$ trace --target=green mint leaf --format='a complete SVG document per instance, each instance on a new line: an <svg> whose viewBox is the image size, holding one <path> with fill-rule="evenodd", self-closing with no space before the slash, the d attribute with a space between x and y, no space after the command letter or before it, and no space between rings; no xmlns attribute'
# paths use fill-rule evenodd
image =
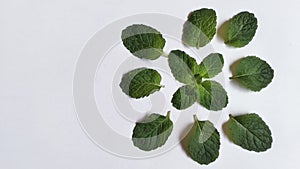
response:
<svg viewBox="0 0 300 169"><path fill-rule="evenodd" d="M264 88L268 86L271 82L274 76L274 71L269 64L265 61L255 56L249 56L242 59L237 63L235 72L233 72L233 76L229 79L237 79L237 80L240 84L253 91L259 91Z"/></svg>
<svg viewBox="0 0 300 169"><path fill-rule="evenodd" d="M260 152L265 151L270 148L271 148L272 143L272 139L271 132L269 128L263 120L257 114L251 113L252 114L247 114L238 116L234 116L230 115L230 118L227 124L229 130L228 133L229 138L233 141L234 144L238 145L247 150L251 151Z"/></svg>
<svg viewBox="0 0 300 169"><path fill-rule="evenodd" d="M206 164L206 165L214 161L218 158L219 154L220 144L220 137L219 133L212 123L209 121L198 121L197 117L195 116L194 115L195 121L192 128L187 135L186 140L187 138L187 152L188 154L192 159L200 164Z"/></svg>
<svg viewBox="0 0 300 169"><path fill-rule="evenodd" d="M234 47L243 47L247 45L253 38L256 32L258 26L257 23L257 19L254 15L254 14L247 12L241 12L231 18L229 24L226 41L224 42L227 44Z"/></svg>
<svg viewBox="0 0 300 169"><path fill-rule="evenodd" d="M199 48L204 46L210 42L216 33L216 25L217 23L216 18L217 20L216 12L212 9L203 8L192 12L188 15L188 19L185 23L183 29L183 33L182 37L183 43L189 46Z"/></svg>
<svg viewBox="0 0 300 169"><path fill-rule="evenodd" d="M156 70L145 68L140 68L133 70L123 75L120 85L119 85L124 93L133 98L140 98L148 96L153 93L157 91L162 87L160 84L161 80L161 76L160 75Z"/></svg>
<svg viewBox="0 0 300 169"><path fill-rule="evenodd" d="M211 78L215 76L221 72L224 64L224 60L222 54L216 53L212 53L205 58L203 60L200 64L199 69L200 75L204 78Z"/></svg>
<svg viewBox="0 0 300 169"><path fill-rule="evenodd" d="M210 110L216 111L221 110L227 106L228 102L228 98L227 93L223 87L222 86L222 85L215 81L207 80L198 85L198 89L199 93L198 102L207 109Z"/></svg>
<svg viewBox="0 0 300 169"><path fill-rule="evenodd" d="M198 67L197 63L195 59L191 57L183 51L178 50L175 50L171 51L168 57L168 60L169 66L173 75L175 78L177 80L182 83L187 84L192 84L196 83L196 78L195 80L194 74L198 71Z"/></svg>
<svg viewBox="0 0 300 169"><path fill-rule="evenodd" d="M181 87L173 94L173 97L171 101L173 106L174 107L178 109L178 110L182 110L187 108L194 104L198 97L197 92L197 87L195 86L190 85L186 85Z"/></svg>
<svg viewBox="0 0 300 169"><path fill-rule="evenodd" d="M122 40L125 47L135 56L142 58L154 60L161 56L163 52L163 49L165 45L165 40L160 32L153 28L145 25L139 24L141 25L135 24L128 27L122 31Z"/></svg>
<svg viewBox="0 0 300 169"><path fill-rule="evenodd" d="M160 147L165 144L172 131L173 127L173 123L170 119L170 112L168 112L167 116L163 116L158 114L152 114L144 119L143 121L139 122L137 122L135 127L134 128L132 138L133 144L140 149L146 151L150 151Z"/></svg>

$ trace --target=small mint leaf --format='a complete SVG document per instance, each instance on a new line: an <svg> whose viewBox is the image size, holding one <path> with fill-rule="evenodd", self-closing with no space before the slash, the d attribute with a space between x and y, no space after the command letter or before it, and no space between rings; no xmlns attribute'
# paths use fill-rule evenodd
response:
<svg viewBox="0 0 300 169"><path fill-rule="evenodd" d="M161 80L161 76L160 75L156 70L144 68L140 68L133 70L123 75L120 85L119 85L124 93L133 98L140 98L148 96L153 93L157 91L162 87L160 84Z"/></svg>
<svg viewBox="0 0 300 169"><path fill-rule="evenodd" d="M150 26L134 24L128 27L122 31L122 40L125 47L135 56L141 58L147 59L154 60L160 57L163 53L163 49L165 45L165 40L160 32Z"/></svg>
<svg viewBox="0 0 300 169"><path fill-rule="evenodd" d="M235 79L245 87L253 91L259 91L264 88L268 86L271 83L274 76L274 71L269 64L265 61L255 56L247 56L249 57L242 58L237 64L235 72L233 72L233 76L229 79Z"/></svg>
<svg viewBox="0 0 300 169"><path fill-rule="evenodd" d="M193 105L195 101L196 101L198 97L197 92L197 87L195 86L190 85L186 85L181 87L173 94L173 97L171 101L173 106L174 107L179 110L182 110L187 108Z"/></svg>
<svg viewBox="0 0 300 169"><path fill-rule="evenodd" d="M258 26L257 23L257 18L253 15L255 14L251 13L244 11L246 12L241 12L234 16L230 19L229 24L226 41L224 42L227 44L234 47L243 47L247 45L253 38L256 32Z"/></svg>
<svg viewBox="0 0 300 169"><path fill-rule="evenodd" d="M212 53L205 57L201 63L200 62L199 69L200 75L204 78L211 78L215 76L221 72L224 64L224 60L222 54L216 53Z"/></svg>
<svg viewBox="0 0 300 169"><path fill-rule="evenodd" d="M137 122L135 127L134 128L132 138L133 144L140 149L146 151L150 151L160 147L165 144L172 131L173 127L173 123L170 119L170 112L168 112L167 116L163 116L158 114L150 114L152 115L146 117L143 121L139 122Z"/></svg>
<svg viewBox="0 0 300 169"><path fill-rule="evenodd" d="M223 87L222 86L222 85L215 81L210 80L206 80L199 85L198 86L199 93L198 102L207 109L210 110L216 111L221 110L227 106L228 102L228 98L227 93Z"/></svg>
<svg viewBox="0 0 300 169"><path fill-rule="evenodd" d="M182 39L184 44L188 45L189 46L199 48L204 46L208 44L212 39L216 33L216 29L217 19L216 12L212 9L202 8L202 9L191 12L188 16L188 18L184 25Z"/></svg>
<svg viewBox="0 0 300 169"><path fill-rule="evenodd" d="M270 148L271 148L272 142L272 138L270 129L262 119L261 117L254 113L250 113L252 114L247 114L243 115L235 116L230 115L230 118L226 125L228 126L229 132L227 133L229 137L233 142L234 144L238 145L243 148L250 151L260 152L265 151Z"/></svg>
<svg viewBox="0 0 300 169"><path fill-rule="evenodd" d="M196 80L194 76L198 70L197 71L198 67L196 60L195 59L191 57L183 51L177 50L172 50L169 55L168 58L169 67L170 67L172 73L176 80L177 80L182 83L187 84L195 84L196 82Z"/></svg>
<svg viewBox="0 0 300 169"><path fill-rule="evenodd" d="M219 154L220 144L220 137L219 133L212 123L209 121L198 121L197 117L195 115L195 120L194 124L192 128L187 135L185 139L187 140L187 152L188 154L192 159L200 164L204 164L206 165L214 161L218 158Z"/></svg>

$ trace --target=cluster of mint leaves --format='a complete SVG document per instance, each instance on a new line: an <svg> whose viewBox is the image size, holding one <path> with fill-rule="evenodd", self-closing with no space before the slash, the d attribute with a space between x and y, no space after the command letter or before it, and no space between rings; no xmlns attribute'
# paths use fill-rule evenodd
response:
<svg viewBox="0 0 300 169"><path fill-rule="evenodd" d="M196 102L209 110L218 111L226 107L228 103L228 98L227 93L221 84L211 79L221 72L224 64L224 59L222 54L218 53L212 53L205 57L199 65L195 59L183 51L179 50L172 50L167 56L170 69L175 79L183 84L173 95L171 102L174 107L179 110L187 109ZM272 141L271 131L264 121L255 113L243 114L245 115L233 116L231 114L229 120L225 123L224 128L226 134L233 143L247 150L258 152L265 151L271 147ZM184 139L186 152L192 159L200 164L208 164L216 160L219 156L220 142L220 134L210 121L199 121L194 114L194 124L192 128ZM122 32L122 40L125 47L135 56L142 59L154 60L165 54L163 50L166 42L161 33L152 27L140 24L135 24L125 28ZM134 145L140 149L146 151L151 151L165 144L173 129L173 123L170 118L170 112L165 116L154 113L146 117L141 121L136 123L133 131L132 140ZM213 9L202 8L202 9L191 12L183 27L182 41L186 45L192 47L200 48L208 44L212 40L216 33L217 18L216 13ZM237 61L233 76L229 79L235 79L243 86L253 91L259 91L267 86L273 80L274 72L270 65L265 61L255 56L247 56ZM136 99L145 97L159 90L164 86L160 84L162 78L158 71L150 68L143 67L135 69L124 74L119 85L124 93L131 97ZM224 42L228 45L239 48L246 46L254 37L257 27L257 19L252 13L246 12L241 12L229 19L229 24L226 36Z"/></svg>

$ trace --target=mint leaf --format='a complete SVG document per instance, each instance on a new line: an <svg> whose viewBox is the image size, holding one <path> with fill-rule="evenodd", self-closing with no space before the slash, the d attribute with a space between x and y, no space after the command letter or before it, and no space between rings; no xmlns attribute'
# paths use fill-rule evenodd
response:
<svg viewBox="0 0 300 169"><path fill-rule="evenodd" d="M262 119L261 117L254 113L250 113L252 114L247 114L238 116L234 116L230 115L230 118L227 124L229 130L228 133L229 138L233 141L234 144L238 145L247 150L252 151L258 152L265 151L270 148L271 148L272 142L272 138L270 129Z"/></svg>
<svg viewBox="0 0 300 169"><path fill-rule="evenodd" d="M214 81L208 81L202 82L202 78L210 78L216 75L221 72L224 63L222 54L217 53L213 53L208 56L204 58L200 65L197 65L196 60L188 55L184 52L179 50L172 50L168 57L168 60L171 71L176 80L188 85L180 88L173 94L172 103L174 107L180 110L185 109L191 106L196 100L202 105L209 110L220 110L228 105L228 100L227 93L220 84Z"/></svg>
<svg viewBox="0 0 300 169"><path fill-rule="evenodd" d="M190 85L186 85L181 87L173 94L173 97L171 101L173 106L174 107L178 109L178 110L182 110L187 108L194 104L198 97L197 92L197 87L195 86Z"/></svg>
<svg viewBox="0 0 300 169"><path fill-rule="evenodd" d="M122 31L122 40L125 47L135 56L142 58L154 60L161 56L163 52L163 49L165 45L165 40L160 32L150 26L134 24L128 27Z"/></svg>
<svg viewBox="0 0 300 169"><path fill-rule="evenodd" d="M227 35L227 39L226 39L225 43L231 46L238 47L243 47L247 45L253 38L256 32L258 26L257 23L257 19L254 15L254 14L247 12L241 12L231 18L229 24Z"/></svg>
<svg viewBox="0 0 300 169"><path fill-rule="evenodd" d="M229 79L237 79L237 81L247 88L253 91L259 91L264 88L268 86L271 82L274 76L274 71L269 64L265 61L255 56L249 56L240 60L237 64L237 66L235 72L233 72L233 76Z"/></svg>
<svg viewBox="0 0 300 169"><path fill-rule="evenodd" d="M224 64L224 60L222 54L216 53L211 53L211 54L204 58L202 62L200 64L199 68L200 76L202 76L204 78L211 78L215 76L221 72Z"/></svg>
<svg viewBox="0 0 300 169"><path fill-rule="evenodd" d="M185 23L183 28L183 32L182 39L185 44L189 46L199 48L204 46L210 42L214 36L216 32L216 18L217 20L216 12L212 9L203 8L192 12L188 15L188 19Z"/></svg>
<svg viewBox="0 0 300 169"><path fill-rule="evenodd" d="M222 85L215 81L207 80L198 85L199 94L198 101L200 104L209 110L217 111L222 109L226 107L228 103L228 98L227 93L223 87L222 86Z"/></svg>
<svg viewBox="0 0 300 169"><path fill-rule="evenodd" d="M167 116L163 116L158 114L152 114L144 119L143 121L139 122L137 122L135 127L134 128L132 138L133 144L140 149L146 151L150 151L160 147L165 144L172 131L173 127L173 123L170 119L170 112L168 112Z"/></svg>
<svg viewBox="0 0 300 169"><path fill-rule="evenodd" d="M200 164L206 164L206 165L214 161L218 158L219 154L220 144L220 137L219 133L212 123L209 121L198 121L197 117L194 114L195 121L192 128L186 137L187 143L187 152L188 154L192 159Z"/></svg>
<svg viewBox="0 0 300 169"><path fill-rule="evenodd" d="M160 75L156 70L144 68L140 68L133 70L123 75L120 85L119 85L124 93L133 98L140 98L148 96L153 93L157 91L162 87L160 84L161 80L161 76Z"/></svg>
<svg viewBox="0 0 300 169"><path fill-rule="evenodd" d="M197 63L195 59L191 57L183 51L177 50L172 50L169 55L168 58L169 67L170 67L172 73L176 80L177 80L182 83L187 84L194 84L196 81L194 74L198 71L198 67Z"/></svg>

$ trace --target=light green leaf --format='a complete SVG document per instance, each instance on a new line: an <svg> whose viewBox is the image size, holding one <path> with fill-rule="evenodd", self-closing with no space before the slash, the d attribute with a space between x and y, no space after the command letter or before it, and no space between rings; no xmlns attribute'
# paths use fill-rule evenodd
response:
<svg viewBox="0 0 300 169"><path fill-rule="evenodd" d="M247 150L252 151L258 152L265 151L270 148L271 148L272 143L272 139L271 132L269 128L263 120L257 114L251 113L252 114L247 114L238 116L234 116L230 115L230 118L227 124L229 130L228 134L229 138L233 141L234 144L238 145Z"/></svg>
<svg viewBox="0 0 300 169"><path fill-rule="evenodd" d="M173 106L174 107L179 110L182 110L187 108L194 104L198 97L197 92L197 87L195 86L190 85L186 85L181 87L173 94L173 97L171 101Z"/></svg>
<svg viewBox="0 0 300 169"><path fill-rule="evenodd" d="M200 76L202 76L204 78L211 78L215 76L221 72L224 64L224 60L222 54L216 53L211 53L211 54L204 58L202 62L200 64L199 68Z"/></svg>
<svg viewBox="0 0 300 169"><path fill-rule="evenodd" d="M200 164L206 164L206 165L214 161L218 158L219 154L220 144L220 137L219 133L212 123L209 121L198 121L197 117L195 116L194 115L195 120L194 124L192 128L189 132L186 138L187 140L187 150L188 154L192 159Z"/></svg>
<svg viewBox="0 0 300 169"><path fill-rule="evenodd" d="M140 98L148 96L153 93L157 91L162 87L164 86L160 85L161 80L161 76L160 75L156 70L144 68L139 68L134 70L133 70L123 75L120 85L119 85L124 93L133 98Z"/></svg>
<svg viewBox="0 0 300 169"><path fill-rule="evenodd" d="M165 40L160 32L150 26L134 24L128 27L122 31L122 40L125 47L134 55L140 58L150 59L152 60L156 59L162 55L164 46L165 46Z"/></svg>
<svg viewBox="0 0 300 169"><path fill-rule="evenodd" d="M199 48L204 46L210 42L214 36L216 32L216 18L217 20L216 12L212 9L202 8L202 9L191 12L188 16L188 20L186 21L184 25L182 39L185 44L190 46L193 47Z"/></svg>
<svg viewBox="0 0 300 169"><path fill-rule="evenodd" d="M168 60L169 66L173 75L175 78L177 80L182 83L187 84L193 84L197 81L196 80L194 76L196 72L197 73L198 66L196 61L195 59L191 57L183 51L178 50L175 50L171 51L168 57Z"/></svg>
<svg viewBox="0 0 300 169"><path fill-rule="evenodd" d="M158 114L152 114L144 119L143 121L136 123L136 125L133 131L132 139L134 146L135 146L142 150L146 151L150 151L160 147L165 144L172 131L173 127L173 123L170 119L170 112L168 112L167 116L163 116Z"/></svg>
<svg viewBox="0 0 300 169"><path fill-rule="evenodd" d="M268 86L271 82L274 76L274 71L269 64L265 61L255 56L249 56L240 60L237 64L235 72L233 72L233 76L229 79L235 79L247 88L253 91L259 91L264 88Z"/></svg>
<svg viewBox="0 0 300 169"><path fill-rule="evenodd" d="M231 18L229 24L227 35L227 37L225 41L225 43L231 46L238 47L243 47L249 43L253 38L256 32L258 26L257 23L257 19L254 15L254 14L247 12L241 12Z"/></svg>
<svg viewBox="0 0 300 169"><path fill-rule="evenodd" d="M207 80L198 85L199 95L198 102L203 106L209 110L211 110L216 111L221 110L227 106L228 102L228 98L227 93L223 87L222 86L222 85L215 81Z"/></svg>

